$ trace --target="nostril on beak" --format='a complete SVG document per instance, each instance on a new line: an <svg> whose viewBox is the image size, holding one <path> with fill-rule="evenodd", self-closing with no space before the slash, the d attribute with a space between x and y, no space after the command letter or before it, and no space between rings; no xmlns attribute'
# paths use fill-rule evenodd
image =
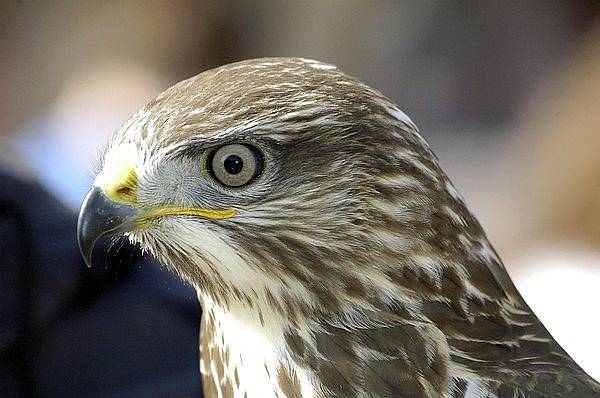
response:
<svg viewBox="0 0 600 398"><path fill-rule="evenodd" d="M127 184L126 185L122 185L113 189L113 193L112 198L117 201L128 204L134 204L136 201L136 193L135 188Z"/></svg>
<svg viewBox="0 0 600 398"><path fill-rule="evenodd" d="M126 187L126 186L118 189L117 192L118 193L122 195L130 195L132 191L130 187Z"/></svg>

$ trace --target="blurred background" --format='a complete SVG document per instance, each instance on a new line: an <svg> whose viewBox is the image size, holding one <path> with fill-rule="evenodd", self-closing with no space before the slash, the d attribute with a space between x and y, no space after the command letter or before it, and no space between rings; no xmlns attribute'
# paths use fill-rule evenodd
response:
<svg viewBox="0 0 600 398"><path fill-rule="evenodd" d="M513 1L367 1L352 0L294 1L265 0L254 2L217 1L42 2L25 0L1 2L0 8L0 170L40 184L74 214L93 177L93 164L108 137L138 108L173 83L212 67L237 60L267 56L300 56L332 63L383 92L411 117L437 153L442 164L481 221L523 295L564 348L594 377L600 380L600 315L600 35L600 4L597 0ZM150 277L152 289L170 284L161 294L184 297L173 305L189 305L194 295L166 272L157 271ZM50 386L47 394L64 391ZM157 268L152 263L139 272Z"/></svg>

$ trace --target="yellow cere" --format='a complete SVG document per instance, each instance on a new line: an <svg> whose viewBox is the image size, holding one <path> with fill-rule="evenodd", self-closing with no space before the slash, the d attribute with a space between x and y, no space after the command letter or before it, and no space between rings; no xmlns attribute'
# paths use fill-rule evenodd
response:
<svg viewBox="0 0 600 398"><path fill-rule="evenodd" d="M138 181L136 172L132 165L128 162L121 162L122 166L113 174L111 181L103 185L103 189L106 195L113 200L120 203L132 205L137 204L137 199L136 190Z"/></svg>

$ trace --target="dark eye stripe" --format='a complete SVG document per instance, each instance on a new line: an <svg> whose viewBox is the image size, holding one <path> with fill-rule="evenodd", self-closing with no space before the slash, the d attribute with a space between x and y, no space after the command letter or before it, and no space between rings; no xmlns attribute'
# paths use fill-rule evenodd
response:
<svg viewBox="0 0 600 398"><path fill-rule="evenodd" d="M249 184L261 173L263 165L263 160L259 151L251 145L245 144L235 143L222 146L214 150L208 160L208 166L212 176L215 180L224 185L230 187L240 187Z"/></svg>

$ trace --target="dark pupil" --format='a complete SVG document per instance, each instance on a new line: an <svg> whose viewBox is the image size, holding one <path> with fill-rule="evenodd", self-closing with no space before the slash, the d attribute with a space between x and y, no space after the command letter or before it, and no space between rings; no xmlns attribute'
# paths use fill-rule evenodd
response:
<svg viewBox="0 0 600 398"><path fill-rule="evenodd" d="M235 155L230 155L225 159L224 163L224 167L226 171L230 174L237 174L241 172L243 168L243 162L241 158L239 156Z"/></svg>

